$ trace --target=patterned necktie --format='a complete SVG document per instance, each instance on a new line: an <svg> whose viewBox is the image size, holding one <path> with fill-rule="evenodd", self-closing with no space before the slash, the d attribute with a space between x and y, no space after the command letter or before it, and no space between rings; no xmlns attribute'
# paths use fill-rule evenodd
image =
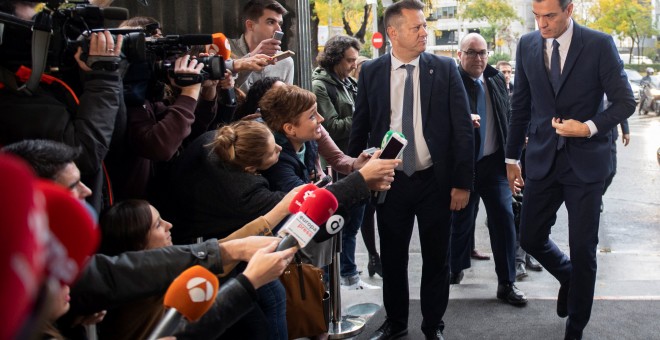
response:
<svg viewBox="0 0 660 340"><path fill-rule="evenodd" d="M551 57L550 70L550 75L552 86L556 94L559 88L560 83L561 69L561 61L559 51L559 42L555 39L552 44L553 45L553 49Z"/></svg>
<svg viewBox="0 0 660 340"><path fill-rule="evenodd" d="M416 154L414 138L413 109L414 109L413 84L413 79L412 74L415 66L407 64L400 67L405 67L407 74L405 81L402 114L402 132L407 140L408 142L403 152L403 171L407 176L411 176L416 170Z"/></svg>
<svg viewBox="0 0 660 340"><path fill-rule="evenodd" d="M480 126L479 130L480 136L480 145L477 160L480 160L484 155L484 149L486 137L487 123L487 118L486 103L485 92L480 79L476 79L475 82L476 90L477 88L476 95L477 112L480 117Z"/></svg>

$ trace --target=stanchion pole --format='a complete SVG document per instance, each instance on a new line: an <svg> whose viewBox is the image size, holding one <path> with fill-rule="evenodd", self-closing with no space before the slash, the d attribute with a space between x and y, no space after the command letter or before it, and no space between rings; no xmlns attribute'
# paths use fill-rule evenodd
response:
<svg viewBox="0 0 660 340"><path fill-rule="evenodd" d="M329 268L330 290L330 307L331 315L328 330L328 339L342 339L355 336L362 332L365 325L365 321L362 317L348 316L342 316L340 282L339 283L340 273L339 261L341 250L341 231L332 238L334 253L332 263Z"/></svg>

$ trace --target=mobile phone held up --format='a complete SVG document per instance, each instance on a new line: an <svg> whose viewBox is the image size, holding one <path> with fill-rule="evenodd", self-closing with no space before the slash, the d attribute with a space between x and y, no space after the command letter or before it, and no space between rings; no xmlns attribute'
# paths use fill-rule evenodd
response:
<svg viewBox="0 0 660 340"><path fill-rule="evenodd" d="M289 57L291 57L295 55L295 54L293 51L287 50L274 55L272 58L278 61L280 61Z"/></svg>
<svg viewBox="0 0 660 340"><path fill-rule="evenodd" d="M275 31L272 38L278 40L280 40L281 41L283 37L284 33L285 32L279 31Z"/></svg>
<svg viewBox="0 0 660 340"><path fill-rule="evenodd" d="M380 156L381 159L394 159L398 157L398 156L407 144L407 140L401 135L396 133L391 135L384 148Z"/></svg>

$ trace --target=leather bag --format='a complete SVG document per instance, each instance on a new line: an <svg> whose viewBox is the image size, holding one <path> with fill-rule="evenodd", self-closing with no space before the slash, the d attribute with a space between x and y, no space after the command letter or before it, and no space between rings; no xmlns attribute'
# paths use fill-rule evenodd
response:
<svg viewBox="0 0 660 340"><path fill-rule="evenodd" d="M293 261L289 264L280 277L280 280L284 287L286 292L286 314L288 333L288 339L294 339L314 336L328 332L328 309L329 295L326 291L323 281L323 270L310 264L304 264L298 254L296 254Z"/></svg>

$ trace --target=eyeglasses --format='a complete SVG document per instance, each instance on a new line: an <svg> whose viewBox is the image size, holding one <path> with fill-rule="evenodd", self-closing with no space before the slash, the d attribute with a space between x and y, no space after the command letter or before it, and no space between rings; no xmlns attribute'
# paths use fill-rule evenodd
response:
<svg viewBox="0 0 660 340"><path fill-rule="evenodd" d="M484 58L488 57L489 52L485 50L479 51L479 52L471 50L467 50L469 51L461 51L464 53L470 58L474 58L477 56L478 56L483 59Z"/></svg>

